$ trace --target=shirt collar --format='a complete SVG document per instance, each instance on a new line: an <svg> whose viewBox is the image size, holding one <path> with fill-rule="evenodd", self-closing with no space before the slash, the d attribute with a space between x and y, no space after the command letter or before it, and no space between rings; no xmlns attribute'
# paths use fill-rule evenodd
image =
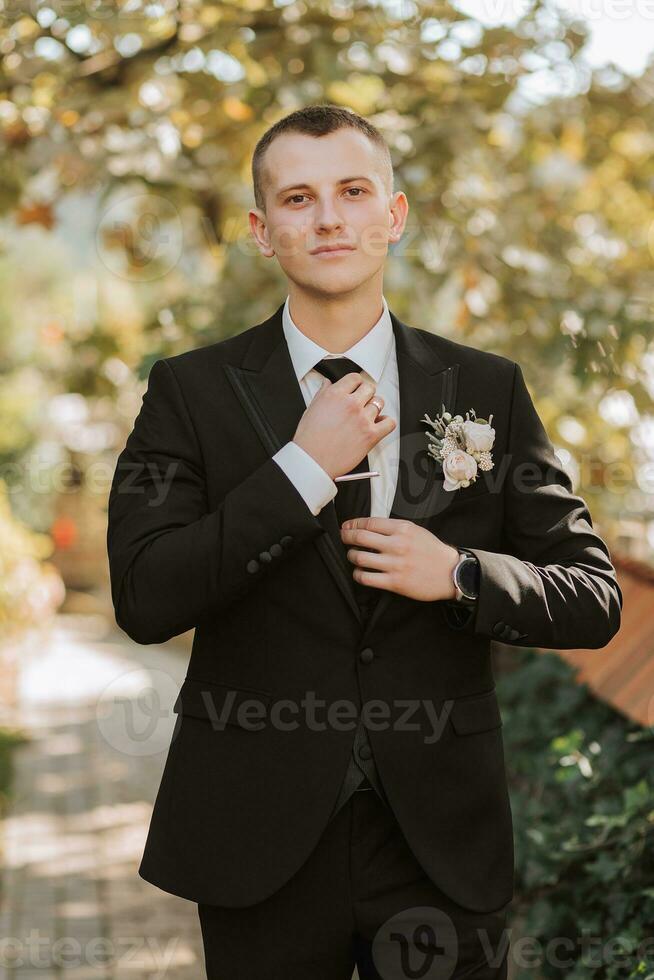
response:
<svg viewBox="0 0 654 980"><path fill-rule="evenodd" d="M283 330L295 372L299 382L322 358L337 356L346 356L354 361L374 379L375 383L379 383L390 352L394 336L392 323L386 299L382 296L383 310L379 319L361 340L340 355L332 355L305 335L292 320L289 309L289 295L284 304L282 315Z"/></svg>

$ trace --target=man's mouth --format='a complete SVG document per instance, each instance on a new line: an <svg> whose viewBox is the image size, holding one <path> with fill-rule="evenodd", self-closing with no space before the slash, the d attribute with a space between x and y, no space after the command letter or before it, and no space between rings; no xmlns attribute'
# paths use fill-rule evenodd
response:
<svg viewBox="0 0 654 980"><path fill-rule="evenodd" d="M353 246L337 246L324 246L312 252L311 255L322 256L337 256L346 254L355 250Z"/></svg>

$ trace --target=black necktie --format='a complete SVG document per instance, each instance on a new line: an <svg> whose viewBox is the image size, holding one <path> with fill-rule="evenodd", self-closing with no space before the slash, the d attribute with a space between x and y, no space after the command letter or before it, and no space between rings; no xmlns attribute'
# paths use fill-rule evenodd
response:
<svg viewBox="0 0 654 980"><path fill-rule="evenodd" d="M337 483L338 491L334 500L339 527L346 520L358 517L369 517L371 509L371 478L363 478L358 480L345 481ZM315 365L315 370L329 379L332 383L339 380L348 373L361 371L361 367L347 357L325 358ZM366 613L370 611L370 604L379 597L379 591L369 586L364 586L353 579L354 590L362 610ZM366 472L370 467L367 454L349 473ZM351 571L356 567L348 560ZM346 552L350 546L343 543Z"/></svg>

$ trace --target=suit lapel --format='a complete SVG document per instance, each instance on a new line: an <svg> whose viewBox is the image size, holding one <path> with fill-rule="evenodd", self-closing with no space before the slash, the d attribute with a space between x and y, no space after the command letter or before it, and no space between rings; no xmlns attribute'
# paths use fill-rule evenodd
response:
<svg viewBox="0 0 654 980"><path fill-rule="evenodd" d="M400 401L400 435L398 447L398 474L393 502L389 516L398 519L405 519L424 526L444 506L443 473L427 452L427 425L420 421L426 412L433 418L435 413L440 413L442 403L451 412L455 407L460 363L446 364L436 349L425 340L419 331L409 327L391 312L396 345ZM369 630L375 625L396 594L380 589L380 596L374 607L368 625Z"/></svg>
<svg viewBox="0 0 654 980"><path fill-rule="evenodd" d="M427 452L427 425L421 421L426 412L432 417L440 411L444 402L447 411L453 409L456 400L459 368L459 363L446 364L436 350L428 344L418 331L409 327L391 313L396 343L400 399L400 431L398 475L390 516L421 522L432 516L442 488L442 473Z"/></svg>
<svg viewBox="0 0 654 980"><path fill-rule="evenodd" d="M409 520L424 525L442 507L442 474L427 452L426 425L420 421L425 412L433 417L445 403L446 410L454 410L460 364L446 362L418 331L405 324L389 310L395 335L400 395L400 438L395 444L398 453L398 474L390 517ZM267 451L272 455L292 438L306 406L293 366L283 332L281 304L272 316L253 331L253 339L241 366L225 365L225 371L245 412ZM341 593L358 621L363 622L353 587L352 568L344 553L333 499L316 517L327 533L315 539L314 543ZM395 593L380 590L380 595L367 625L371 628L387 608Z"/></svg>
<svg viewBox="0 0 654 980"><path fill-rule="evenodd" d="M273 315L253 332L253 341L241 366L225 365L226 373L246 413L267 451L272 455L292 438L306 406L294 369L282 327L283 303ZM327 533L315 539L314 543L333 578L355 616L361 622L361 614L354 592L351 569L344 553L334 502L333 500L320 511L317 519Z"/></svg>

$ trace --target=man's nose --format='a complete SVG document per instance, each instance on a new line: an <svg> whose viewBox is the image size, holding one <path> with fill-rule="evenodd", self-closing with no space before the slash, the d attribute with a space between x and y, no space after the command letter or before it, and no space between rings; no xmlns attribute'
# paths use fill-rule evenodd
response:
<svg viewBox="0 0 654 980"><path fill-rule="evenodd" d="M315 211L315 224L319 227L324 228L328 228L336 226L341 226L343 223L343 218L336 204L331 201L324 201L318 205Z"/></svg>

